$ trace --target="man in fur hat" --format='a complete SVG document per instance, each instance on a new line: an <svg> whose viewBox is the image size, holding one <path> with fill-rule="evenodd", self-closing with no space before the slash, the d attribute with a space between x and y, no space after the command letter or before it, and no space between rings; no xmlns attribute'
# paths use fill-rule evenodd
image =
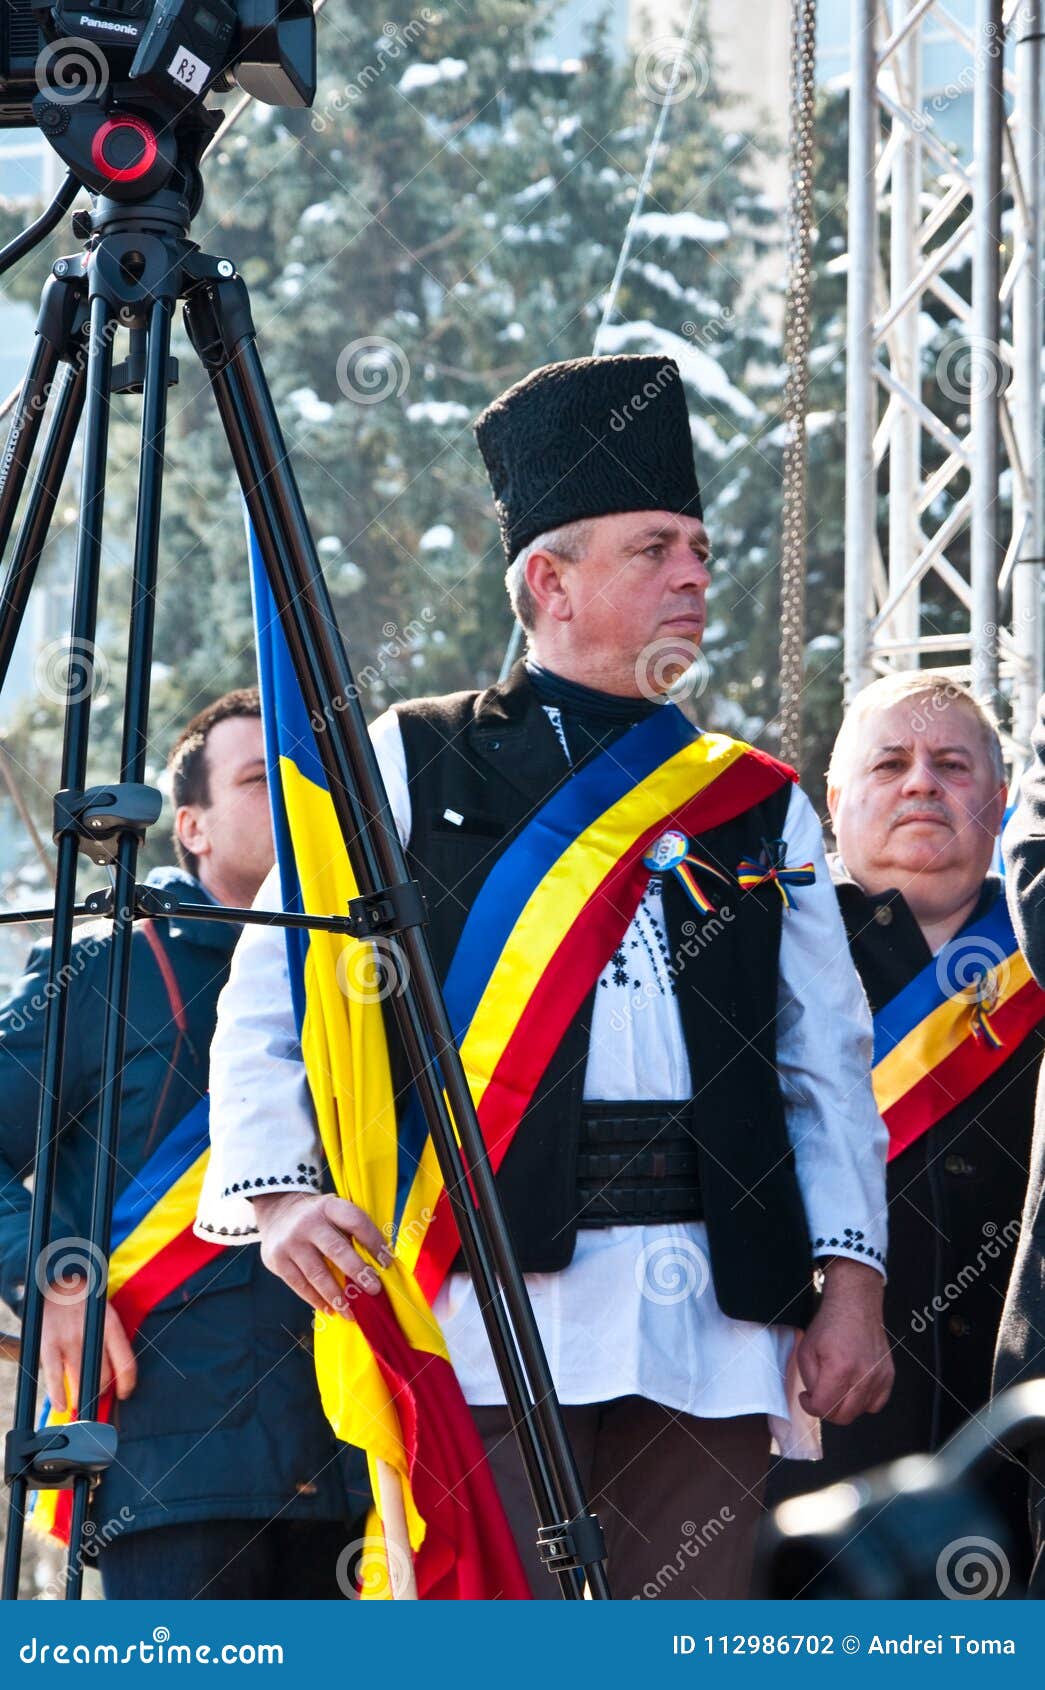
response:
<svg viewBox="0 0 1045 1690"><path fill-rule="evenodd" d="M703 632L710 557L679 369L664 357L585 358L536 370L488 407L475 427L500 516L511 602L529 637L529 652L503 685L395 706L371 728L396 822L429 911L429 942L444 980L455 965L477 989L483 969L518 941L517 910L544 911L530 928L529 956L575 899L550 966L526 1001L500 1000L501 1017L521 1028L504 1052L513 1076L494 1134L504 1154L497 1178L587 1492L605 1528L616 1596L733 1597L745 1595L772 1436L793 1453L816 1454L816 1417L846 1423L886 1402L892 1373L881 1322L885 1238L884 1131L869 1088L870 1021L824 862L819 823L788 768L738 742L696 730L663 694L694 663ZM265 1261L317 1309L342 1301L331 1264L357 1283L378 1282L353 1248L354 1236L376 1255L374 1226L355 1206L320 1190L315 1132L296 1043L282 934L256 927L244 937L222 1007L212 1066L216 1136L201 1224L261 1236ZM534 1517L471 1281L451 1271L433 1303L538 1597L559 1593L536 1559Z"/></svg>

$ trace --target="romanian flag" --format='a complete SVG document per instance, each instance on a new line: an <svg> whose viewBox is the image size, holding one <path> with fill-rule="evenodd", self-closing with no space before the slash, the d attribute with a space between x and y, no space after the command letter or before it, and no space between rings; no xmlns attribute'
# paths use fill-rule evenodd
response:
<svg viewBox="0 0 1045 1690"><path fill-rule="evenodd" d="M398 1123L373 946L350 937L288 928L286 936L289 970L302 1052L327 1164L336 1191L364 1208L397 1244L397 1259L382 1273L383 1295L355 1297L351 1319L316 1315L315 1366L324 1410L337 1437L367 1452L374 1497L379 1496L378 1461L383 1461L400 1475L418 1597L440 1599L528 1598L530 1592L476 1429L452 1368L442 1335L410 1267L408 1244L426 1231L423 1213L400 1214ZM321 915L344 914L357 891L315 741L252 532L248 526L260 677L276 844L284 909ZM364 1544L361 1596L391 1598L397 1570L377 1530Z"/></svg>
<svg viewBox="0 0 1045 1690"><path fill-rule="evenodd" d="M891 1160L967 1098L1007 1061L1022 1041L1045 1016L1045 992L1037 984L1020 952L1003 893L984 917L974 918L874 1018L874 1062L872 1074L876 1102L889 1130Z"/></svg>
<svg viewBox="0 0 1045 1690"><path fill-rule="evenodd" d="M384 1296L354 1299L355 1322L320 1315L316 1322L316 1365L325 1409L338 1437L367 1451L374 1483L378 1458L400 1473L420 1597L528 1595L432 1306L459 1248L458 1237L435 1152L415 1107L396 1108L380 998L398 988L367 942L319 932L287 931L286 940L302 1053L334 1189L365 1209L395 1244L396 1260L382 1275ZM579 771L551 797L495 863L470 912L444 986L447 1008L492 1164L496 1171L566 1028L632 920L651 872L643 860L665 829L695 834L734 818L794 777L789 769L739 742L699 732L668 704ZM337 914L357 895L316 744L327 724L309 722L252 533L249 529L262 697L273 790L275 831L285 910Z"/></svg>
<svg viewBox="0 0 1045 1690"><path fill-rule="evenodd" d="M209 1150L208 1101L206 1095L173 1127L114 1204L112 1223L107 1292L131 1343L148 1312L193 1274L223 1252L223 1246L195 1237L193 1228ZM72 1489L37 1491L30 1518L33 1527L68 1545L71 1516ZM44 1404L43 1425L60 1425L72 1418L68 1413L57 1414ZM114 1397L111 1391L99 1402L98 1419L109 1420Z"/></svg>

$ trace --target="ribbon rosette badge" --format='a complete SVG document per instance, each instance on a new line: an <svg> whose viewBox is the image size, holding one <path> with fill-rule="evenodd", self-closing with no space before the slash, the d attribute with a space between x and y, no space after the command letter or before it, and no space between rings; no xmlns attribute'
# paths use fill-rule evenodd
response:
<svg viewBox="0 0 1045 1690"><path fill-rule="evenodd" d="M690 899L701 914L713 913L715 906L703 891L696 878L696 872L707 873L728 884L728 876L691 850L687 836L680 831L669 830L657 838L643 857L643 865L653 873L664 875L673 873L681 883Z"/></svg>
<svg viewBox="0 0 1045 1690"><path fill-rule="evenodd" d="M999 1049L1003 1042L990 1019L991 1013L996 1009L1001 996L1001 986L997 969L985 969L978 983L976 999L972 1014L972 1024L974 1035L992 1049Z"/></svg>
<svg viewBox="0 0 1045 1690"><path fill-rule="evenodd" d="M802 864L787 864L787 848L785 839L765 840L758 862L746 857L741 859L737 871L737 880L742 890L751 890L764 885L775 885L787 911L798 907L792 889L813 884L816 877L815 865L810 861Z"/></svg>
<svg viewBox="0 0 1045 1690"><path fill-rule="evenodd" d="M971 933L958 936L942 948L936 959L936 977L942 993L956 1002L968 1005L971 1027L974 1036L988 1048L999 1049L1004 1041L991 1019L1006 993L1009 979L1009 959L1001 945L981 934Z"/></svg>

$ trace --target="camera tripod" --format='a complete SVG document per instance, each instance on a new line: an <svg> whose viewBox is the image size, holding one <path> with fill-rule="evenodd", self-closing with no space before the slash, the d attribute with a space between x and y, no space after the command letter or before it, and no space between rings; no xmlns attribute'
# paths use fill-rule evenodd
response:
<svg viewBox="0 0 1045 1690"><path fill-rule="evenodd" d="M71 1486L73 1493L65 1595L81 1595L84 1537L91 1487L116 1454L116 1430L97 1419L103 1348L104 1299L86 1299L79 1420L67 1426L34 1430L44 1297L33 1270L51 1240L67 1020L66 992L75 916L86 914L111 918L98 1135L89 1240L107 1252L113 1206L134 919L171 916L172 899L136 882L138 857L147 830L160 816L161 794L144 784L168 386L177 379L170 355L173 312L182 301L188 336L206 371L308 712L331 725L316 743L360 895L348 911L322 918L177 903L178 917L318 928L370 939L394 934L407 962L407 985L391 1007L441 1169L522 1454L538 1520L541 1557L568 1598L609 1596L601 1529L588 1510L521 1272L516 1262L407 867L257 348L247 291L231 260L204 255L188 234L203 193L197 161L183 150L178 181L129 200L100 194L73 221L85 254L58 260L44 287L33 352L0 467L0 549L5 551L45 409L54 388L52 412L0 597L0 683L2 687L82 414L85 422L60 790L55 799L56 880L53 909L4 912L2 921L52 920L26 1294L14 1426L7 1439L5 1473L11 1500L2 1594L17 1597L27 1496L33 1487ZM118 781L86 787L91 700L89 665L97 623L109 408L112 393L141 393L140 441L123 728ZM142 117L104 118L104 140L124 162L149 143ZM46 216L0 256L0 269L58 221L80 185L71 175ZM111 887L77 903L76 882L80 854L109 869ZM123 328L129 333L128 355L117 365L112 343Z"/></svg>

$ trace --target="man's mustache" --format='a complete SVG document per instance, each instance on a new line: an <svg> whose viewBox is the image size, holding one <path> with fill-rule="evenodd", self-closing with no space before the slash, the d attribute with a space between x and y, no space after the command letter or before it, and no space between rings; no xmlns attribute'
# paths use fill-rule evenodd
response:
<svg viewBox="0 0 1045 1690"><path fill-rule="evenodd" d="M889 824L891 830L913 816L930 816L949 826L953 826L952 818L945 806L937 802L927 801L906 803L894 813Z"/></svg>

